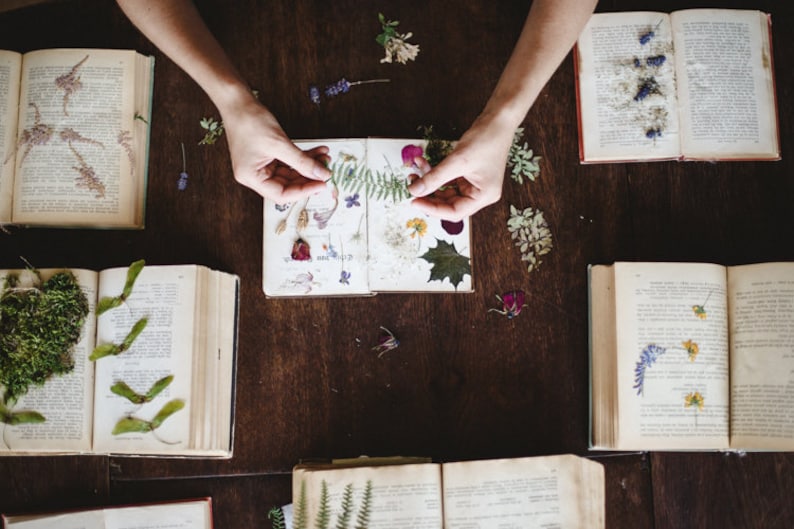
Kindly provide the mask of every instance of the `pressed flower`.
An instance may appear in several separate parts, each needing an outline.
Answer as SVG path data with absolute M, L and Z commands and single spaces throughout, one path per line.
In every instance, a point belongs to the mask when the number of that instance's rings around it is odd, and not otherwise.
M 707 314 L 704 305 L 693 305 L 692 308 L 693 312 L 697 318 L 704 320 L 707 319 Z
M 318 105 L 320 104 L 320 92 L 318 87 L 314 85 L 310 85 L 309 90 L 309 94 L 310 100 L 314 103 Z
M 395 61 L 402 64 L 406 64 L 410 60 L 414 60 L 418 54 L 420 46 L 406 42 L 413 36 L 411 32 L 403 34 L 398 33 L 396 28 L 399 24 L 399 21 L 386 20 L 383 14 L 379 14 L 379 20 L 382 27 L 382 31 L 376 38 L 376 42 L 385 48 L 385 57 L 379 62 L 384 63 L 391 63 Z
M 424 236 L 427 230 L 427 225 L 426 221 L 420 218 L 414 218 L 406 221 L 406 226 L 410 231 L 411 229 L 410 236 L 413 240 L 417 234 L 420 237 Z
M 521 310 L 526 307 L 525 300 L 525 293 L 521 290 L 514 290 L 504 293 L 502 296 L 496 295 L 496 297 L 502 304 L 502 309 L 492 308 L 487 312 L 496 312 L 505 316 L 510 319 L 520 314 Z
M 642 350 L 639 361 L 636 363 L 635 370 L 635 384 L 632 388 L 637 390 L 637 395 L 642 395 L 644 390 L 644 377 L 646 369 L 650 367 L 656 362 L 658 358 L 667 351 L 664 347 L 654 344 L 650 344 Z
M 358 207 L 361 205 L 359 201 L 360 196 L 359 193 L 355 193 L 355 194 L 345 197 L 346 206 L 347 208 Z
M 339 284 L 340 283 L 345 285 L 349 285 L 349 280 L 352 274 L 348 271 L 342 270 L 340 274 Z
M 691 340 L 686 340 L 688 341 L 681 343 L 686 350 L 688 354 L 689 361 L 694 361 L 697 356 L 699 352 L 699 345 Z
M 178 183 L 178 190 L 183 191 L 186 189 L 188 182 L 189 175 L 186 172 L 186 161 L 185 154 L 184 143 L 181 143 L 182 158 L 183 164 L 183 171 L 180 173 Z
M 694 407 L 698 410 L 702 410 L 704 407 L 704 398 L 700 392 L 695 391 L 688 393 L 685 397 L 685 402 L 684 404 L 686 408 Z
M 323 92 L 327 98 L 332 98 L 348 92 L 352 86 L 365 84 L 390 82 L 390 79 L 375 79 L 355 81 L 352 82 L 343 77 L 337 81 L 326 86 Z M 311 101 L 316 104 L 319 105 L 321 101 L 319 88 L 314 85 L 310 85 L 309 90 L 309 96 Z
M 424 155 L 423 149 L 421 146 L 409 144 L 402 148 L 401 155 L 404 167 L 416 167 L 415 159 Z
M 310 246 L 303 239 L 299 238 L 294 242 L 293 247 L 291 253 L 291 259 L 298 261 L 306 261 L 311 259 Z
M 450 235 L 456 235 L 461 233 L 464 227 L 464 221 L 462 220 L 457 222 L 453 221 L 442 220 L 441 223 L 442 228 Z
M 378 344 L 372 348 L 377 352 L 379 358 L 385 353 L 395 349 L 398 347 L 400 342 L 390 330 L 381 326 L 380 328 L 382 332 L 378 339 Z

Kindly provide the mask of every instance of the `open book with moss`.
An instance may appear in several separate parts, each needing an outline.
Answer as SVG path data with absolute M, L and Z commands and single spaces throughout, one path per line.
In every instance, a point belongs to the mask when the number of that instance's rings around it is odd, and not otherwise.
M 296 142 L 304 151 L 323 144 L 329 146 L 330 166 L 333 176 L 324 192 L 298 202 L 281 205 L 265 199 L 263 230 L 263 290 L 269 296 L 367 295 L 380 292 L 467 292 L 472 290 L 470 221 L 448 222 L 427 215 L 412 206 L 407 187 L 410 175 L 420 173 L 413 160 L 423 156 L 433 164 L 434 147 L 423 140 L 367 138 L 306 141 Z M 440 192 L 456 193 L 453 184 Z
M 97 272 L 85 269 L 0 271 L 0 455 L 83 453 L 211 457 L 232 457 L 238 292 L 238 277 L 195 265 L 147 266 L 140 260 L 128 268 L 114 268 Z
M 549 456 L 443 463 L 424 462 L 416 458 L 363 458 L 339 461 L 324 465 L 298 465 L 293 472 L 292 529 L 307 529 L 317 527 L 346 527 L 392 529 L 415 527 L 434 529 L 520 527 L 552 527 L 562 529 L 603 529 L 605 525 L 604 471 L 601 464 L 575 455 Z
M 0 224 L 61 227 L 143 228 L 147 172 L 154 59 L 131 50 L 75 49 L 48 49 L 21 53 L 0 50 Z
M 730 266 L 707 263 L 620 263 L 590 267 L 591 448 L 607 450 L 794 450 L 794 263 L 783 262 Z

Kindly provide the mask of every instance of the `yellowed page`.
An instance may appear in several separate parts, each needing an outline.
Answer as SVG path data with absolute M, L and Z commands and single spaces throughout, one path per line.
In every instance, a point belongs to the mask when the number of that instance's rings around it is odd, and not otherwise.
M 794 263 L 766 263 L 728 268 L 731 329 L 731 446 L 741 449 L 793 450 L 794 443 Z
M 676 109 L 675 77 L 672 58 L 673 51 L 668 14 L 656 12 L 594 13 L 580 36 L 576 45 L 582 157 L 583 162 L 601 162 L 629 160 L 674 159 L 680 156 L 679 124 Z M 641 88 L 651 78 L 656 88 L 643 97 L 637 98 Z M 665 61 L 657 66 L 648 63 L 649 58 L 665 56 Z M 651 31 L 654 35 L 643 44 L 639 38 Z
M 296 470 L 293 474 L 293 514 L 295 521 L 300 519 L 301 490 L 306 490 L 308 527 L 314 527 L 320 505 L 320 496 L 323 481 L 327 486 L 331 528 L 338 523 L 345 489 L 349 484 L 352 488 L 352 511 L 351 525 L 355 524 L 361 510 L 366 489 L 371 484 L 370 514 L 368 527 L 382 529 L 403 529 L 409 527 L 417 529 L 442 529 L 441 482 L 441 467 L 436 464 L 408 464 L 401 465 L 350 468 L 329 470 Z
M 718 9 L 699 9 L 674 12 L 672 16 L 679 89 L 679 99 L 683 149 L 685 157 L 699 159 L 777 159 L 779 155 L 777 121 L 768 20 L 766 15 L 758 11 Z
M 85 293 L 89 302 L 90 311 L 86 319 L 80 340 L 73 349 L 74 369 L 70 373 L 52 377 L 42 386 L 31 387 L 26 395 L 22 396 L 12 409 L 16 411 L 31 410 L 41 413 L 46 419 L 45 423 L 16 425 L 0 425 L 3 431 L 0 455 L 11 455 L 20 452 L 90 452 L 91 444 L 94 368 L 87 358 L 93 348 L 96 330 L 94 314 L 97 276 L 96 271 L 73 269 L 72 271 Z M 44 282 L 62 269 L 47 269 L 39 271 Z M 4 282 L 7 271 L 1 271 L 0 282 Z
M 99 510 L 65 513 L 24 516 L 12 516 L 4 517 L 7 529 L 49 529 L 56 528 L 83 529 L 107 529 L 104 523 L 104 518 L 103 511 Z
M 552 527 L 560 529 L 598 529 L 604 527 L 604 489 L 603 466 L 572 455 L 446 463 L 443 465 L 445 529 L 524 529 L 530 527 Z
M 619 440 L 615 448 L 645 450 L 676 449 L 711 449 L 728 448 L 729 387 L 726 276 L 725 267 L 712 264 L 685 263 L 615 263 L 618 366 Z
M 14 170 L 14 154 L 16 142 L 16 136 L 19 96 L 19 87 L 21 67 L 21 54 L 15 52 L 0 50 L 0 163 L 3 163 L 0 167 L 0 224 L 11 222 Z
M 13 213 L 14 222 L 22 224 L 52 224 L 62 226 L 124 226 L 133 222 L 136 215 L 138 192 L 130 160 L 121 135 L 135 128 L 135 93 L 136 53 L 123 50 L 65 49 L 31 52 L 24 56 L 18 137 L 36 138 L 18 147 Z
M 94 451 L 102 453 L 131 453 L 140 454 L 185 453 L 195 449 L 191 421 L 196 406 L 192 392 L 193 382 L 193 344 L 198 329 L 195 322 L 197 267 L 192 265 L 146 266 L 137 278 L 131 295 L 122 306 L 106 311 L 98 318 L 97 344 L 121 343 L 138 320 L 144 317 L 148 318 L 147 325 L 129 349 L 116 356 L 109 356 L 96 360 Z M 112 431 L 119 420 L 130 416 L 150 422 L 166 403 L 175 399 L 183 400 L 184 407 L 164 421 L 160 427 L 151 432 L 113 435 Z M 116 382 L 123 381 L 138 394 L 145 395 L 156 381 L 171 375 L 175 378 L 170 385 L 152 401 L 140 405 L 134 404 L 109 390 Z M 99 299 L 120 294 L 126 279 L 127 268 L 113 268 L 100 273 Z
M 597 265 L 589 268 L 589 302 L 590 390 L 591 409 L 590 422 L 590 443 L 592 449 L 609 449 L 613 447 L 617 436 L 618 414 L 617 385 L 617 357 L 616 353 L 617 331 L 615 308 L 615 282 L 613 266 Z

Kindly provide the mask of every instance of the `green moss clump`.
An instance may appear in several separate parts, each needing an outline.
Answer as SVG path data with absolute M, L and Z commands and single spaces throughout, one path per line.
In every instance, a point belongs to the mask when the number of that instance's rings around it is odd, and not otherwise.
M 70 372 L 74 366 L 72 351 L 75 344 L 79 341 L 83 325 L 89 310 L 88 300 L 71 272 L 65 271 L 54 275 L 40 287 L 18 287 L 18 276 L 12 274 L 7 277 L 0 293 L 0 383 L 5 389 L 2 402 L 10 406 L 19 398 L 26 393 L 31 385 L 42 385 L 49 377 Z

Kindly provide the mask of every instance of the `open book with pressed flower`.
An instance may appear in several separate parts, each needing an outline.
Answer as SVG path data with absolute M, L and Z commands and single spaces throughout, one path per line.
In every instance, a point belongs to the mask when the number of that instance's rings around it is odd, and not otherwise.
M 378 292 L 466 292 L 472 290 L 470 223 L 469 218 L 457 223 L 446 222 L 422 213 L 411 205 L 407 185 L 411 174 L 420 172 L 414 165 L 415 158 L 425 155 L 425 140 L 367 138 L 363 139 L 338 139 L 295 142 L 305 150 L 322 144 L 329 146 L 330 166 L 333 176 L 324 192 L 295 203 L 279 204 L 266 199 L 264 203 L 263 244 L 263 290 L 269 296 L 369 295 Z
M 794 263 L 765 263 L 735 266 L 700 263 L 619 263 L 589 267 L 591 395 L 591 448 L 606 450 L 794 450 Z
M 562 529 L 604 529 L 605 487 L 603 465 L 574 455 L 549 456 L 440 463 L 425 462 L 418 458 L 363 458 L 337 461 L 330 464 L 299 464 L 293 471 L 292 529 L 307 529 L 317 527 L 377 527 L 381 529 L 403 529 L 412 526 L 433 529 L 520 527 L 552 527 Z
M 129 50 L 73 49 L 52 49 L 21 53 L 0 50 L 0 223 L 32 226 L 101 228 L 143 228 L 147 172 L 154 59 Z
M 771 17 L 759 11 L 724 9 L 688 9 L 671 13 L 649 12 L 600 13 L 593 15 L 581 34 L 575 47 L 575 61 L 579 128 L 580 160 L 585 163 L 662 160 L 778 160 L 780 151 L 771 39 Z
M 159 529 L 213 529 L 213 522 L 211 497 L 194 499 L 100 508 L 43 513 L 17 514 L 3 514 L 2 519 L 5 529 L 42 529 L 63 528 L 98 529 Z
M 196 265 L 145 266 L 142 260 L 127 268 L 111 268 L 98 272 L 84 269 L 0 271 L 0 455 L 37 455 L 74 453 L 227 458 L 232 454 L 238 291 L 238 277 Z

